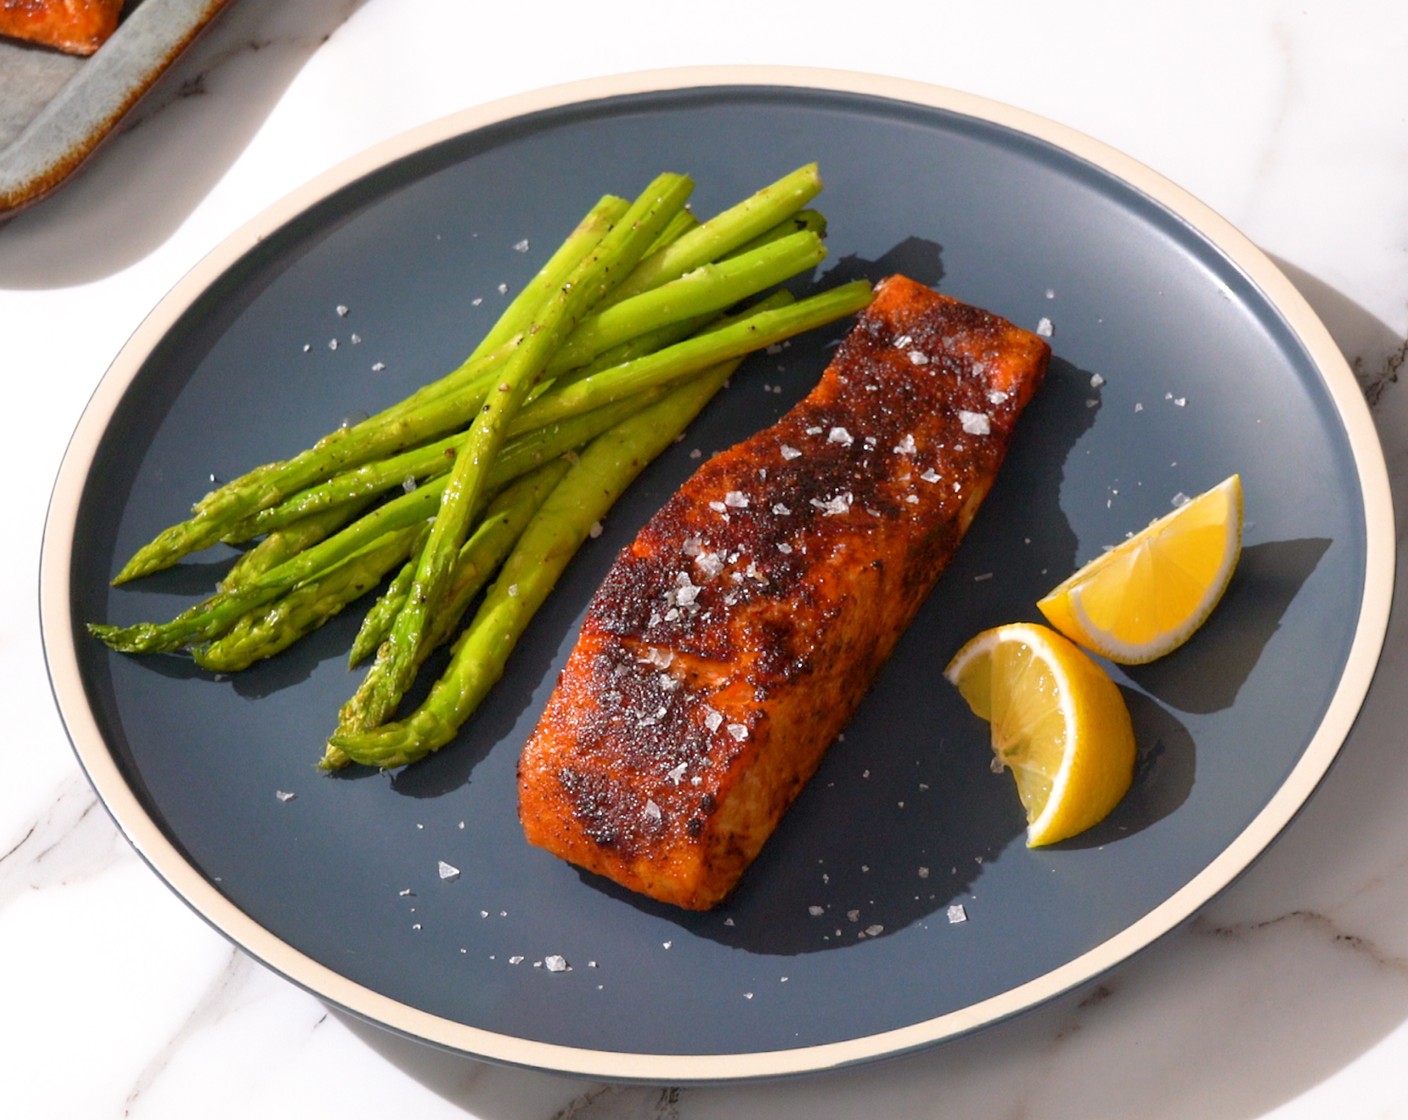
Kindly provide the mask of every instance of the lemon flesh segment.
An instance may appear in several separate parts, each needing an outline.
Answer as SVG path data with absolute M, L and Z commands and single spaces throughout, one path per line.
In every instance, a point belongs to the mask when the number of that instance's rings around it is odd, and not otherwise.
M 1139 664 L 1154 660 L 1181 646 L 1205 622 L 1225 592 L 1241 555 L 1243 499 L 1240 477 L 1236 474 L 1157 520 L 1116 547 L 1082 567 L 1036 604 L 1051 624 L 1080 645 L 1120 664 Z
M 1120 689 L 1098 664 L 1065 637 L 1040 624 L 1015 623 L 986 630 L 963 646 L 945 669 L 945 677 L 954 684 L 976 715 L 989 721 L 995 761 L 1012 773 L 1027 819 L 1027 846 L 1049 845 L 1079 834 L 1105 818 L 1126 794 L 1133 781 L 1135 746 L 1131 720 Z

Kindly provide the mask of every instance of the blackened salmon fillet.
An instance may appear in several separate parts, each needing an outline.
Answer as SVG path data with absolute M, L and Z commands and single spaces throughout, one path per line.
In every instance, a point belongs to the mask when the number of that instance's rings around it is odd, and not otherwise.
M 619 556 L 589 605 L 578 640 L 518 764 L 519 812 L 528 842 L 644 895 L 688 909 L 710 909 L 729 894 L 840 733 L 949 560 L 997 474 L 1017 420 L 1046 373 L 1050 350 L 1043 338 L 902 276 L 884 280 L 812 392 L 771 427 L 708 460 L 666 503 Z

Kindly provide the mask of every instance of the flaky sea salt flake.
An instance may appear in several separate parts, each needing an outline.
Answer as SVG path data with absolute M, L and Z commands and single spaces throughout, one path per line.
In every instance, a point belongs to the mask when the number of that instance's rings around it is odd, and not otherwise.
M 810 499 L 810 504 L 823 512 L 825 516 L 840 515 L 847 513 L 851 507 L 853 500 L 853 496 L 849 491 L 825 501 L 818 499 Z
M 959 410 L 958 415 L 962 428 L 966 433 L 976 435 L 989 435 L 991 430 L 990 420 L 987 414 L 965 410 Z
M 461 873 L 458 868 L 443 860 L 439 860 L 437 866 L 439 878 L 443 881 L 453 881 L 458 879 Z

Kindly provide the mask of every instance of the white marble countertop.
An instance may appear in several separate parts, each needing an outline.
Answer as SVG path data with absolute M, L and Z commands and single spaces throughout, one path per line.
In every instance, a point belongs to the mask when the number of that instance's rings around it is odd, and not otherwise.
M 1156 7 L 1089 1 L 1058 5 L 1018 0 L 963 6 L 905 0 L 850 16 L 732 0 L 690 8 L 624 0 L 611 7 L 551 4 L 527 12 L 440 0 L 238 0 L 107 146 L 66 188 L 0 228 L 0 351 L 13 410 L 0 456 L 10 480 L 7 547 L 0 554 L 0 678 L 5 681 L 7 770 L 0 807 L 0 1116 L 73 1120 L 246 1117 L 544 1120 L 549 1117 L 1029 1117 L 1408 1117 L 1408 771 L 1401 745 L 1406 638 L 1396 618 L 1373 690 L 1335 770 L 1275 847 L 1194 921 L 1107 976 L 1094 997 L 1066 997 L 976 1036 L 873 1067 L 780 1083 L 716 1089 L 609 1086 L 485 1065 L 399 1039 L 334 1011 L 237 952 L 158 881 L 119 835 L 80 772 L 48 693 L 35 608 L 36 571 L 50 483 L 86 400 L 129 333 L 176 280 L 235 228 L 307 179 L 375 142 L 468 105 L 568 80 L 662 66 L 732 63 L 807 65 L 882 73 L 964 89 L 1047 116 L 1123 150 L 1202 198 L 1275 258 L 1323 318 L 1369 392 L 1397 496 L 1407 487 L 1408 411 L 1396 376 L 1408 353 L 1408 25 L 1396 0 L 1204 0 Z

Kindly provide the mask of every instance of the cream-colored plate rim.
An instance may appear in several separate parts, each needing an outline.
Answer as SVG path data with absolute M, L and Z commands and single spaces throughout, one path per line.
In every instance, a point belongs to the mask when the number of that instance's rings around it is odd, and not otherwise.
M 134 847 L 183 899 L 224 935 L 272 969 L 331 1003 L 398 1032 L 457 1051 L 507 1064 L 615 1080 L 680 1084 L 737 1081 L 833 1069 L 922 1047 L 996 1022 L 1070 990 L 1124 961 L 1187 919 L 1246 869 L 1292 819 L 1327 771 L 1354 723 L 1375 671 L 1388 622 L 1395 561 L 1392 504 L 1383 454 L 1365 400 L 1344 358 L 1307 302 L 1268 257 L 1214 211 L 1146 166 L 1084 134 L 1018 108 L 925 83 L 846 71 L 758 66 L 728 66 L 634 72 L 547 87 L 460 111 L 375 145 L 296 190 L 230 236 L 186 275 L 141 324 L 105 374 L 77 427 L 56 480 L 43 542 L 40 587 L 41 621 L 53 690 L 75 750 L 101 798 Z M 903 1028 L 837 1043 L 759 1053 L 662 1055 L 609 1052 L 541 1043 L 489 1032 L 426 1013 L 353 982 L 291 947 L 224 898 L 165 837 L 121 776 L 85 698 L 72 634 L 68 581 L 79 500 L 97 448 L 123 394 L 150 353 L 197 297 L 260 239 L 348 183 L 432 144 L 527 113 L 616 96 L 689 88 L 750 85 L 810 89 L 871 95 L 954 112 L 1035 137 L 1102 168 L 1186 220 L 1221 250 L 1274 304 L 1318 368 L 1344 426 L 1363 494 L 1367 540 L 1364 596 L 1345 670 L 1317 731 L 1279 791 L 1222 853 L 1172 897 L 1107 941 L 1041 977 L 979 1003 Z

